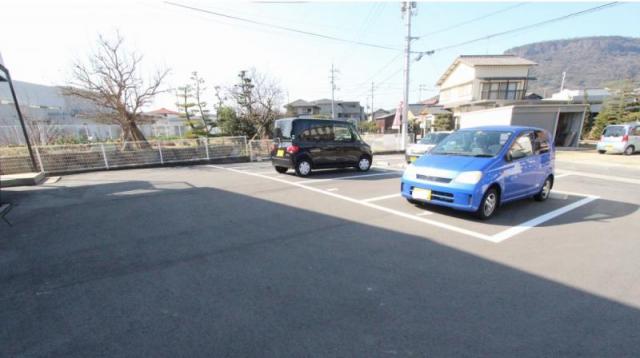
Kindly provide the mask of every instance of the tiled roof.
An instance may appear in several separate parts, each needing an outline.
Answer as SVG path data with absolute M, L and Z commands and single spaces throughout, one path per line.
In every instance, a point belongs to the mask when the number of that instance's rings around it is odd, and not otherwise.
M 155 115 L 153 114 L 161 115 L 180 115 L 180 113 L 178 112 L 172 111 L 163 107 L 164 108 L 162 108 L 152 111 L 145 113 L 148 114 Z
M 491 66 L 526 65 L 535 65 L 538 63 L 513 55 L 463 55 L 459 56 L 457 60 L 468 65 L 473 66 Z
M 462 55 L 457 57 L 438 80 L 436 85 L 440 86 L 459 64 L 463 63 L 472 67 L 477 66 L 522 66 L 526 65 L 531 66 L 538 64 L 534 62 L 514 55 Z

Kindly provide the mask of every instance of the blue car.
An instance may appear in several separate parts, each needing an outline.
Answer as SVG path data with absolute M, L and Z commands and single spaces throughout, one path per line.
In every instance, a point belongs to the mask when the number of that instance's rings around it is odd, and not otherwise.
M 548 131 L 539 128 L 508 126 L 486 126 L 459 130 L 446 137 L 429 153 L 421 157 L 404 171 L 401 183 L 401 194 L 411 203 L 427 203 L 475 213 L 481 219 L 487 219 L 494 215 L 500 204 L 519 199 L 532 197 L 539 201 L 543 201 L 547 199 L 553 186 L 554 173 L 555 150 Z

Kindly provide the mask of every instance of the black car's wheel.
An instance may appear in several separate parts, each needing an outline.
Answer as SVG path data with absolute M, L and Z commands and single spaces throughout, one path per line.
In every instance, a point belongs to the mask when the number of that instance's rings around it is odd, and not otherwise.
M 275 166 L 275 170 L 279 173 L 281 174 L 286 173 L 288 169 L 287 167 Z
M 633 154 L 635 150 L 634 146 L 631 145 L 627 147 L 624 152 L 624 155 L 631 155 Z
M 535 200 L 540 202 L 545 201 L 549 197 L 553 183 L 551 177 L 547 177 L 539 193 L 537 193 L 534 197 Z
M 302 159 L 297 162 L 297 163 L 295 167 L 295 171 L 298 176 L 304 177 L 308 176 L 311 172 L 311 162 L 306 159 Z
M 496 188 L 492 187 L 493 188 L 488 189 L 482 199 L 479 207 L 475 214 L 478 218 L 482 220 L 486 220 L 490 218 L 494 215 L 497 210 L 499 203 L 499 194 Z
M 371 166 L 371 158 L 367 156 L 362 156 L 359 160 L 357 165 L 356 168 L 359 171 L 365 172 L 369 170 Z

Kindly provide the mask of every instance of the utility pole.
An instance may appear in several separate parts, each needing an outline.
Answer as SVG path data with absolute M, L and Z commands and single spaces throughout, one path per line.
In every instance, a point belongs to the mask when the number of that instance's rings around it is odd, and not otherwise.
M 336 70 L 333 63 L 332 62 L 330 74 L 331 88 L 331 107 L 332 119 L 335 119 L 335 91 L 337 88 L 335 82 L 336 79 L 335 76 L 336 73 L 340 71 Z
M 404 1 L 402 4 L 402 12 L 405 20 L 406 32 L 404 56 L 404 86 L 401 129 L 401 150 L 406 150 L 406 140 L 408 129 L 408 110 L 409 94 L 410 72 L 410 56 L 411 42 L 414 38 L 411 37 L 411 16 L 412 18 L 414 8 L 416 8 L 416 2 L 410 1 Z
M 374 118 L 374 114 L 375 112 L 374 105 L 374 83 L 372 80 L 371 87 L 371 119 L 373 122 Z
M 562 73 L 562 77 L 560 89 L 560 92 L 562 92 L 564 88 L 565 81 L 566 75 L 566 71 L 563 71 Z

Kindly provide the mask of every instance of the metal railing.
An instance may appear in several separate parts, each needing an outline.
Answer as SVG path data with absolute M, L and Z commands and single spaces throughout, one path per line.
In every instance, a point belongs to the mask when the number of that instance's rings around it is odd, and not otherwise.
M 65 173 L 95 170 L 106 170 L 118 168 L 207 161 L 220 159 L 249 157 L 249 152 L 246 137 L 216 137 L 212 138 L 184 139 L 165 141 L 135 142 L 34 146 L 39 171 L 47 173 Z M 32 171 L 28 154 L 25 147 L 2 147 L 0 151 L 0 173 L 5 174 L 19 173 Z

